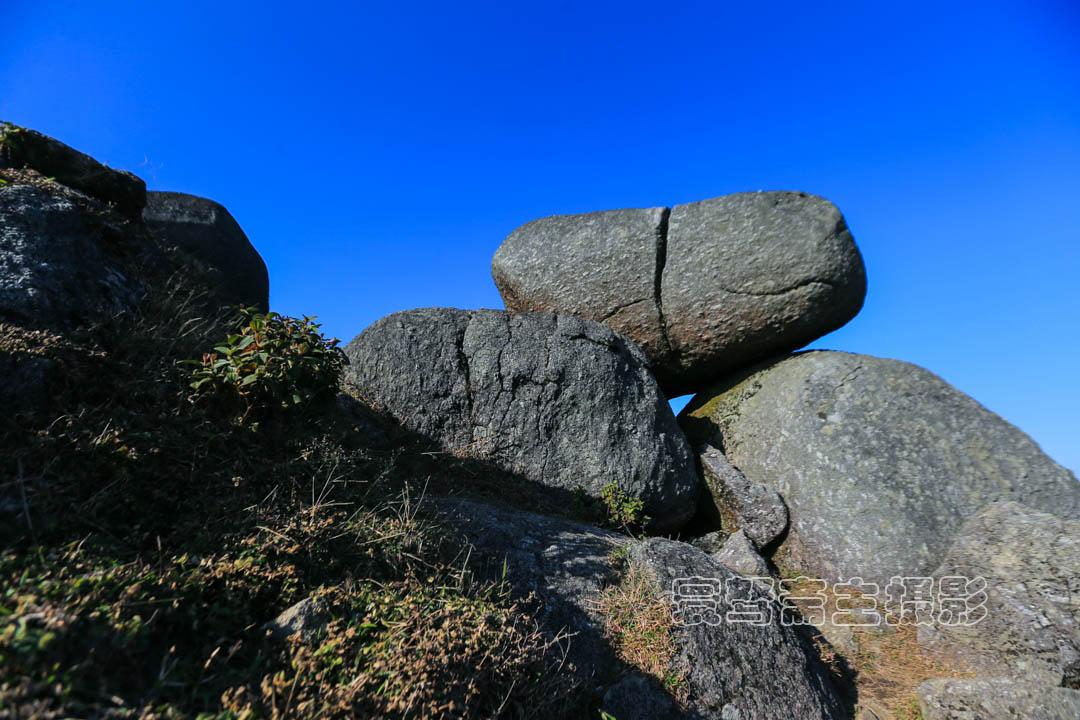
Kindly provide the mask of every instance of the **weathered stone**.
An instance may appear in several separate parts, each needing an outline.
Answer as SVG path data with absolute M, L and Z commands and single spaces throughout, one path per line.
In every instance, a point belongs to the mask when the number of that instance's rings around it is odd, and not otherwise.
M 528 223 L 511 233 L 496 252 L 492 264 L 493 277 L 508 309 L 515 312 L 546 311 L 600 321 L 637 342 L 651 359 L 662 358 L 667 352 L 658 304 L 659 272 L 659 254 L 662 250 L 668 209 L 650 208 L 606 211 L 546 218 Z
M 787 507 L 778 492 L 762 483 L 751 482 L 727 460 L 723 453 L 707 444 L 699 456 L 706 490 L 702 498 L 702 510 L 707 519 L 718 523 L 728 533 L 741 529 L 757 549 L 769 548 L 786 531 L 789 519 Z
M 769 566 L 745 534 L 743 530 L 739 530 L 728 537 L 723 546 L 713 557 L 717 562 L 732 571 L 748 577 L 768 577 L 770 573 Z
M 937 679 L 924 682 L 916 691 L 923 720 L 1076 720 L 1080 715 L 1080 691 L 1006 679 Z
M 329 616 L 326 606 L 318 598 L 310 597 L 296 603 L 283 611 L 266 625 L 266 629 L 272 634 L 280 639 L 284 639 L 297 634 L 304 642 L 311 642 L 325 626 Z
M 693 539 L 689 541 L 691 545 L 701 550 L 707 554 L 712 555 L 721 551 L 726 540 L 729 534 L 723 531 L 714 531 Z
M 627 669 L 620 664 L 604 633 L 604 622 L 596 602 L 605 586 L 618 581 L 624 557 L 655 579 L 656 597 L 670 603 L 672 583 L 676 578 L 701 577 L 714 578 L 726 588 L 735 588 L 727 580 L 737 577 L 699 550 L 681 542 L 658 538 L 643 542 L 578 523 L 461 500 L 443 500 L 436 504 L 447 527 L 457 527 L 473 545 L 473 562 L 486 562 L 494 577 L 505 577 L 516 597 L 531 597 L 539 609 L 538 619 L 549 632 L 570 632 L 567 661 L 582 681 L 600 688 L 607 707 L 626 707 L 612 688 L 633 688 L 638 707 L 669 710 L 672 704 L 658 683 L 625 679 Z M 719 625 L 676 626 L 672 629 L 677 650 L 670 671 L 686 679 L 683 717 L 706 719 L 740 717 L 760 720 L 845 717 L 845 709 L 814 651 L 794 630 L 778 623 L 779 609 L 772 600 L 764 600 L 773 613 L 773 621 L 762 625 L 726 622 Z M 733 608 L 732 594 L 726 591 L 716 598 L 720 618 Z M 747 586 L 735 589 L 753 599 L 766 597 L 759 588 Z M 651 716 L 630 713 L 628 719 Z
M 52 178 L 57 182 L 115 206 L 119 212 L 132 219 L 138 218 L 146 202 L 146 187 L 144 181 L 129 172 L 110 169 L 93 158 L 39 132 L 0 121 L 0 168 L 33 169 L 43 176 Z
M 673 629 L 676 649 L 672 672 L 686 681 L 689 691 L 685 704 L 691 717 L 777 719 L 850 717 L 850 709 L 844 707 L 825 669 L 816 654 L 794 628 L 782 626 L 779 619 L 779 608 L 766 590 L 744 578 L 740 578 L 701 551 L 687 544 L 662 538 L 653 538 L 628 547 L 629 562 L 638 564 L 655 576 L 658 595 L 670 601 L 673 582 L 680 578 L 709 578 L 724 582 L 718 606 L 719 625 L 677 623 Z M 769 623 L 730 622 L 727 614 L 736 607 L 732 600 L 736 599 L 761 602 L 770 612 Z
M 826 578 L 857 577 L 885 584 L 891 576 L 927 575 L 939 565 L 963 520 L 997 499 L 1013 499 L 1061 517 L 1074 517 L 1080 509 L 1080 486 L 1073 475 L 1047 457 L 1029 437 L 929 372 L 907 363 L 836 352 L 806 352 L 751 370 L 698 395 L 679 418 L 694 446 L 717 445 L 750 481 L 764 483 L 780 492 L 790 512 L 791 526 L 780 551 L 785 562 L 803 573 Z
M 670 397 L 696 390 L 721 373 L 803 345 L 849 321 L 861 308 L 866 284 L 862 261 L 841 213 L 830 202 L 803 192 L 741 193 L 672 208 L 621 210 L 544 218 L 519 227 L 502 243 L 493 260 L 493 275 L 509 311 L 551 311 L 603 322 L 643 346 L 661 386 Z
M 972 592 L 970 603 L 975 613 L 962 624 L 948 624 L 937 614 L 934 627 L 919 627 L 919 643 L 941 653 L 958 657 L 964 664 L 991 675 L 1011 676 L 1054 685 L 1069 684 L 1080 660 L 1080 521 L 1070 521 L 1011 502 L 995 502 L 965 522 L 942 564 L 933 575 L 939 580 L 944 577 L 982 578 L 985 582 L 985 593 L 975 593 L 983 584 L 962 590 L 961 597 Z
M 143 219 L 164 244 L 176 246 L 210 268 L 211 281 L 220 297 L 227 303 L 245 306 L 254 306 L 265 311 L 269 306 L 269 277 L 265 263 L 232 215 L 220 204 L 211 200 L 182 193 L 157 191 L 148 193 Z
M 639 349 L 604 326 L 575 318 L 540 313 L 512 315 L 503 312 L 432 309 L 398 313 L 376 322 L 344 349 L 351 362 L 345 375 L 360 396 L 399 421 L 406 428 L 438 443 L 443 449 L 487 463 L 527 482 L 566 492 L 568 502 L 579 487 L 595 498 L 612 482 L 632 497 L 641 499 L 654 529 L 676 529 L 694 512 L 699 482 L 688 446 Z
M 810 194 L 793 192 L 738 193 L 673 208 L 669 219 L 661 301 L 679 389 L 696 391 L 722 374 L 777 353 L 794 350 L 847 323 L 861 308 L 867 287 L 863 263 L 843 216 L 831 202 Z
M 70 192 L 58 187 L 54 193 L 35 185 L 10 181 L 0 186 L 0 318 L 31 327 L 66 328 L 102 320 L 129 310 L 134 306 L 140 292 L 141 284 L 123 270 L 111 254 L 111 228 L 98 216 L 88 212 Z

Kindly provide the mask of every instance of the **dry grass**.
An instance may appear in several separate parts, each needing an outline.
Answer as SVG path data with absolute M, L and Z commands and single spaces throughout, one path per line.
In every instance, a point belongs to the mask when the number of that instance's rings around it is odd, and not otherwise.
M 631 563 L 619 583 L 606 587 L 595 604 L 603 620 L 606 634 L 611 640 L 619 658 L 630 666 L 656 679 L 679 701 L 685 700 L 686 679 L 672 667 L 676 649 L 672 631 L 673 623 L 671 609 L 665 601 L 656 594 L 656 581 L 647 571 Z
M 924 650 L 917 642 L 917 626 L 901 625 L 889 631 L 877 633 L 857 632 L 858 651 L 850 661 L 857 673 L 856 679 L 860 705 L 872 708 L 882 720 L 916 720 L 921 717 L 915 697 L 915 689 L 926 680 L 947 677 L 971 677 L 972 673 L 951 663 L 947 663 Z
M 836 674 L 853 673 L 859 708 L 870 708 L 882 720 L 922 720 L 915 693 L 918 686 L 929 679 L 949 677 L 971 677 L 972 673 L 923 649 L 917 642 L 917 625 L 903 624 L 895 627 L 883 625 L 879 628 L 866 629 L 852 628 L 852 643 L 855 652 L 845 652 L 829 643 L 819 631 L 812 639 L 823 662 Z M 826 591 L 826 617 L 839 610 L 831 584 Z M 812 583 L 791 582 L 790 591 L 812 591 Z M 869 599 L 862 601 L 857 597 L 850 603 L 850 607 L 874 607 Z
M 200 294 L 181 283 L 168 283 L 148 295 L 138 316 L 94 331 L 64 362 L 64 386 L 54 389 L 48 410 L 0 423 L 0 477 L 18 478 L 0 489 L 0 717 L 316 718 L 335 717 L 579 717 L 586 698 L 561 669 L 560 639 L 539 631 L 530 614 L 501 590 L 474 583 L 462 560 L 469 553 L 453 535 L 416 511 L 424 488 L 406 462 L 408 453 L 370 448 L 338 405 L 320 403 L 255 424 L 208 409 L 190 397 L 190 373 L 176 361 L 198 356 L 226 333 L 217 317 L 204 316 Z M 315 595 L 325 602 L 329 614 L 313 639 L 279 638 L 263 626 L 292 604 Z M 13 355 L 39 352 L 52 356 L 58 345 L 31 333 L 0 327 L 0 343 Z

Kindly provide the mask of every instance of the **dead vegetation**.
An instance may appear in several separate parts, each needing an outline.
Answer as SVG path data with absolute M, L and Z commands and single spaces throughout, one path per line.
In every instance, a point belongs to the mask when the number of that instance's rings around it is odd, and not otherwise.
M 140 316 L 51 344 L 26 331 L 4 329 L 5 352 L 41 355 L 63 361 L 64 384 L 51 388 L 48 411 L 5 416 L 0 434 L 0 718 L 43 717 L 278 718 L 291 717 L 576 717 L 585 699 L 562 668 L 562 641 L 539 630 L 526 607 L 512 601 L 503 587 L 473 579 L 460 540 L 417 510 L 427 479 L 397 451 L 378 448 L 332 398 L 237 413 L 228 403 L 194 402 L 190 371 L 178 361 L 203 356 L 232 330 L 234 318 L 205 315 L 206 301 L 188 282 L 177 279 L 145 299 Z M 324 624 L 309 636 L 276 637 L 265 625 L 289 606 L 316 595 L 328 609 Z
M 810 636 L 822 660 L 839 679 L 849 675 L 853 681 L 859 708 L 869 709 L 881 720 L 921 720 L 915 692 L 918 686 L 927 680 L 948 677 L 969 677 L 973 675 L 964 668 L 935 656 L 922 648 L 917 641 L 917 625 L 907 622 L 894 626 L 883 624 L 871 628 L 820 626 Z M 799 583 L 796 578 L 789 578 L 787 589 L 794 596 L 812 593 L 815 587 L 811 582 Z M 830 585 L 825 592 L 825 617 L 830 618 L 841 609 Z M 862 601 L 857 596 L 845 604 L 845 608 L 875 608 L 869 600 Z M 807 605 L 802 604 L 806 618 L 812 614 Z
M 685 701 L 687 688 L 685 677 L 676 669 L 673 662 L 676 652 L 671 607 L 656 592 L 656 581 L 647 571 L 633 563 L 629 563 L 619 582 L 606 587 L 596 602 L 596 608 L 604 623 L 605 632 L 610 639 L 620 660 L 644 674 L 655 678 L 678 701 Z

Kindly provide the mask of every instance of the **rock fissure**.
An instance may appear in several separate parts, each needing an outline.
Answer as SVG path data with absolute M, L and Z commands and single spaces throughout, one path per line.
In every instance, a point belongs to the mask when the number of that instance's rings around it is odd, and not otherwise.
M 599 321 L 603 322 L 608 320 L 622 311 L 626 309 L 642 303 L 649 302 L 651 298 L 641 298 L 620 304 L 604 314 L 600 317 Z
M 466 416 L 469 427 L 475 427 L 475 420 L 472 381 L 469 358 L 464 349 L 464 342 L 473 318 L 469 317 L 460 332 L 456 333 L 454 339 L 458 362 L 463 377 L 466 408 Z
M 655 259 L 653 298 L 657 313 L 661 345 L 665 354 L 672 355 L 673 351 L 670 341 L 666 318 L 664 313 L 662 292 L 663 286 L 663 276 L 667 261 L 667 240 L 671 208 L 664 207 L 657 226 L 656 237 L 656 250 Z
M 772 291 L 748 291 L 731 289 L 721 286 L 717 286 L 718 290 L 729 294 L 750 297 L 773 297 L 786 295 L 812 285 L 823 285 L 835 290 L 836 284 L 829 281 L 820 279 L 810 279 L 780 290 Z

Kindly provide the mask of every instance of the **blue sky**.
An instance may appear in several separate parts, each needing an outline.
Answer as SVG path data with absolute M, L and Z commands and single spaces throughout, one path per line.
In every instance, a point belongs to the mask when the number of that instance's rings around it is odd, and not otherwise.
M 1080 469 L 1080 11 L 1071 0 L 873 3 L 534 3 L 133 3 L 6 0 L 0 6 L 0 117 L 50 133 L 110 164 L 138 172 L 154 188 L 212 196 L 232 210 L 268 263 L 275 310 L 319 315 L 328 331 L 346 340 L 386 313 L 419 306 L 502 307 L 489 273 L 490 257 L 505 235 L 520 223 L 549 214 L 681 203 L 741 190 L 800 189 L 829 197 L 843 209 L 868 265 L 869 295 L 860 317 L 814 345 L 904 359 L 928 367 L 1028 432 L 1058 461 Z

